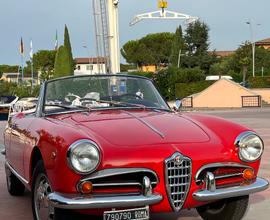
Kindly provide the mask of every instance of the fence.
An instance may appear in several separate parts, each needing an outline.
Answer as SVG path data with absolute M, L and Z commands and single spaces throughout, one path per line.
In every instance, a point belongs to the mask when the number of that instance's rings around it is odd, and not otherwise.
M 254 107 L 261 107 L 262 105 L 262 100 L 261 96 L 242 96 L 242 106 L 243 108 Z
M 193 108 L 193 97 L 188 97 L 184 98 L 180 101 L 182 101 L 182 107 L 185 108 Z

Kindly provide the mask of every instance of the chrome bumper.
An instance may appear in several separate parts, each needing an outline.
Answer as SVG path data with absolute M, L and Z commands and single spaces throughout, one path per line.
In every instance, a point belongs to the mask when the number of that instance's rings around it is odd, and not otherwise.
M 215 186 L 211 185 L 214 183 L 210 180 L 206 183 L 210 186 L 205 190 L 198 191 L 194 193 L 193 194 L 193 198 L 198 201 L 204 202 L 209 201 L 224 199 L 233 197 L 237 197 L 259 192 L 265 190 L 269 187 L 269 184 L 267 180 L 261 178 L 257 178 L 257 180 L 253 183 L 249 185 L 247 185 L 232 187 L 220 189 L 215 189 Z
M 112 208 L 116 208 L 137 207 L 146 206 L 150 205 L 155 204 L 161 201 L 163 197 L 158 194 L 152 194 L 147 196 L 141 195 L 132 195 L 118 196 L 96 197 L 89 197 L 66 195 L 53 192 L 48 197 L 49 202 L 52 206 L 56 208 L 69 209 L 83 209 Z

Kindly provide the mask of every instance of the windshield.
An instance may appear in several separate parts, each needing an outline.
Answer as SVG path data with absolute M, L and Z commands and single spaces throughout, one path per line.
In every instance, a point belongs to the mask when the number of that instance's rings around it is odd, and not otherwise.
M 112 75 L 102 76 L 79 76 L 54 80 L 50 81 L 46 83 L 44 106 L 45 112 L 49 112 L 61 109 L 61 110 L 80 109 L 94 109 L 129 108 L 150 108 L 162 110 L 169 110 L 168 106 L 159 93 L 151 81 L 143 78 L 137 77 L 118 75 Z

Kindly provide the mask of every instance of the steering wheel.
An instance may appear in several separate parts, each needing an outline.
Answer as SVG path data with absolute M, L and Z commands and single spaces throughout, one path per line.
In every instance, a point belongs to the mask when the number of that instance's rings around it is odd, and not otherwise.
M 138 99 L 142 99 L 140 100 L 144 99 L 140 96 L 136 94 L 128 93 L 121 95 L 120 98 L 131 97 Z

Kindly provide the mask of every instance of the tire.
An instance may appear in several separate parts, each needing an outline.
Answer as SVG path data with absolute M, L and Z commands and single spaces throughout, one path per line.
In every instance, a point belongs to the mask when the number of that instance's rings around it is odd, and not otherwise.
M 201 217 L 205 220 L 241 220 L 244 216 L 248 208 L 249 198 L 249 196 L 243 196 L 241 197 L 231 198 L 213 203 L 203 206 L 197 208 L 197 211 Z
M 7 187 L 9 194 L 13 196 L 21 196 L 23 195 L 25 191 L 25 187 L 23 183 L 15 176 L 7 166 L 5 166 L 6 175 L 6 179 Z

